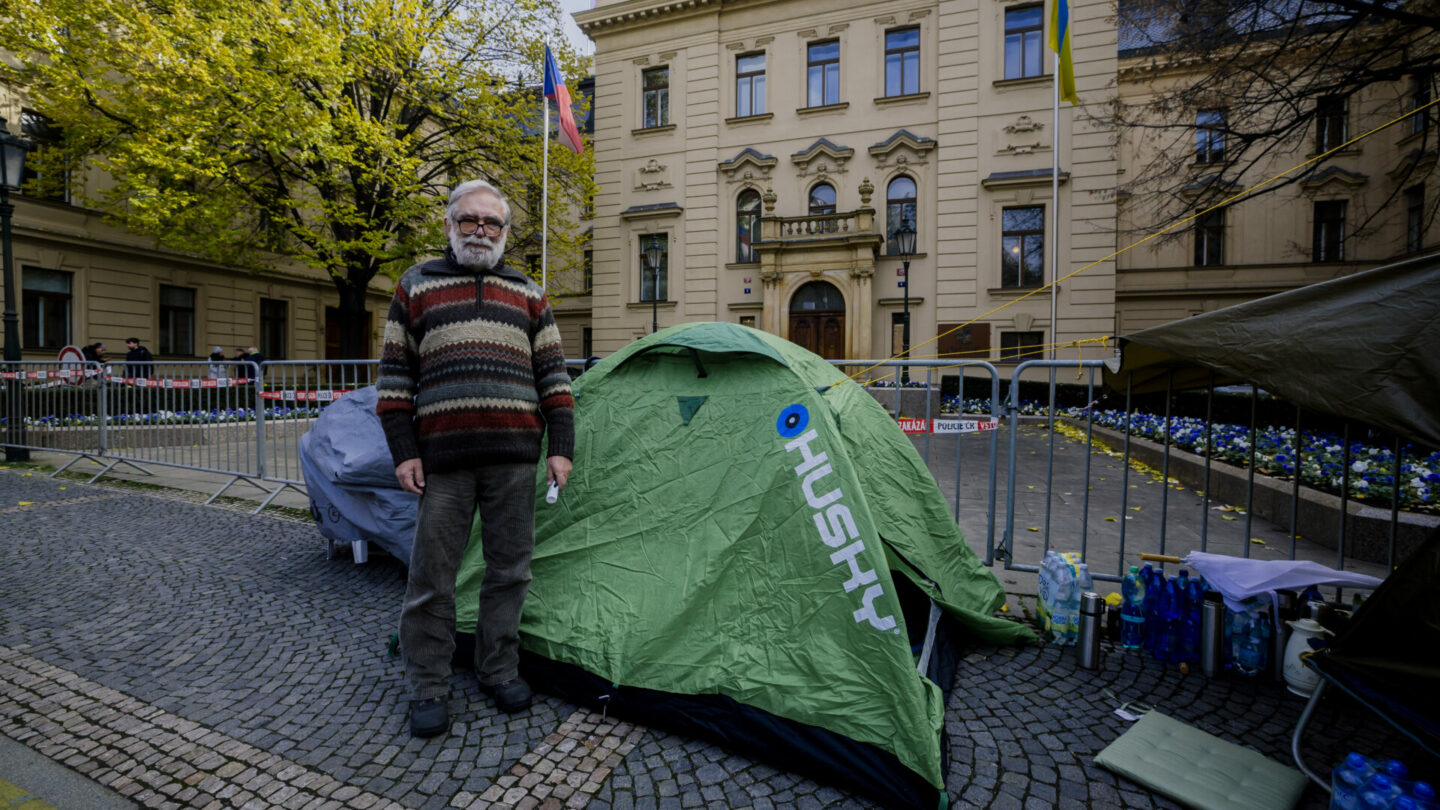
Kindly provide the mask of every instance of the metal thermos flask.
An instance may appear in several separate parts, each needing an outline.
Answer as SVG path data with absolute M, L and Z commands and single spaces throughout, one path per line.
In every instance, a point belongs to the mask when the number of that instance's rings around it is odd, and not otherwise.
M 1226 610 L 1222 596 L 1219 592 L 1211 590 L 1204 593 L 1201 611 L 1200 644 L 1200 663 L 1202 674 L 1206 677 L 1215 677 L 1223 671 L 1225 662 L 1224 627 Z
M 1283 662 L 1292 631 L 1289 621 L 1299 618 L 1298 594 L 1294 590 L 1280 589 L 1275 592 L 1276 596 L 1272 638 L 1273 646 L 1269 660 L 1275 682 L 1284 682 Z
M 1092 592 L 1084 592 L 1081 596 L 1081 601 L 1077 645 L 1078 665 L 1084 669 L 1095 669 L 1099 666 L 1100 640 L 1103 625 L 1102 621 L 1103 601 L 1099 594 Z

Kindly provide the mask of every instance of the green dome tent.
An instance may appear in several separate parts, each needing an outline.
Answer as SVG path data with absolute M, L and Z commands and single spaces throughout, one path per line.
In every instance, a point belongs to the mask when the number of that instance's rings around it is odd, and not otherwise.
M 992 614 L 1005 602 L 1001 586 L 966 544 L 939 489 L 908 439 L 869 394 L 820 357 L 773 335 L 732 324 L 700 323 L 673 327 L 634 342 L 577 378 L 575 472 L 556 505 L 537 498 L 537 545 L 521 631 L 526 673 L 541 690 L 659 727 L 716 738 L 751 755 L 860 790 L 895 806 L 944 807 L 943 690 L 952 683 L 960 638 L 1003 644 L 1034 638 L 1025 626 Z M 457 583 L 458 628 L 474 627 L 483 566 L 477 525 Z

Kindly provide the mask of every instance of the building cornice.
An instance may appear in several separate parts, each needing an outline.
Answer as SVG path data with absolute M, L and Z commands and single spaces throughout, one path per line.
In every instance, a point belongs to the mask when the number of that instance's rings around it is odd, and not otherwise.
M 720 0 L 629 0 L 597 8 L 572 15 L 581 31 L 592 38 L 594 34 L 603 30 L 648 24 L 663 17 L 703 10 L 709 7 L 719 7 Z

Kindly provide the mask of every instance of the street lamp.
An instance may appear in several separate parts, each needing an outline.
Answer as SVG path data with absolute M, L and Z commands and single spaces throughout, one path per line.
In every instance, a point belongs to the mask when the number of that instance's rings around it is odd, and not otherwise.
M 9 199 L 9 191 L 19 190 L 23 177 L 25 157 L 31 146 L 26 140 L 10 134 L 4 118 L 0 117 L 0 171 L 0 248 L 3 252 L 4 311 L 3 315 L 4 333 L 3 359 L 8 365 L 21 360 L 21 354 L 13 266 L 11 221 L 14 209 Z M 7 461 L 29 461 L 29 450 L 19 446 L 25 444 L 23 417 L 21 410 L 21 384 L 17 379 L 7 382 L 7 434 L 5 456 Z M 17 366 L 9 365 L 8 370 L 15 371 Z
M 652 333 L 658 331 L 659 271 L 661 262 L 664 258 L 665 250 L 662 242 L 663 236 L 650 236 L 643 251 L 645 260 L 650 269 L 652 276 Z
M 916 232 L 912 222 L 907 217 L 893 233 L 893 237 L 898 252 L 903 258 L 904 293 L 902 339 L 902 356 L 908 360 L 911 337 L 909 306 L 909 268 L 911 259 L 915 249 Z M 901 383 L 909 383 L 909 368 L 906 364 L 902 369 Z

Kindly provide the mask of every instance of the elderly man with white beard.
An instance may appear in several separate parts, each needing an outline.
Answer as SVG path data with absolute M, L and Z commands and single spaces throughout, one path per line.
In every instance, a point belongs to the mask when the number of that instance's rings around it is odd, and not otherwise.
M 475 179 L 453 188 L 444 220 L 449 246 L 444 257 L 414 265 L 397 282 L 384 334 L 377 407 L 401 487 L 421 496 L 399 633 L 410 692 L 410 732 L 419 738 L 444 734 L 449 728 L 450 663 L 455 647 L 455 579 L 478 505 L 485 571 L 482 581 L 474 663 L 480 685 L 504 712 L 515 713 L 530 706 L 531 690 L 518 673 L 519 621 L 531 578 L 536 474 L 542 439 L 548 432 L 547 481 L 563 488 L 571 471 L 574 441 L 573 402 L 559 334 L 545 292 L 525 275 L 506 266 L 502 255 L 509 230 L 509 206 L 495 186 Z

